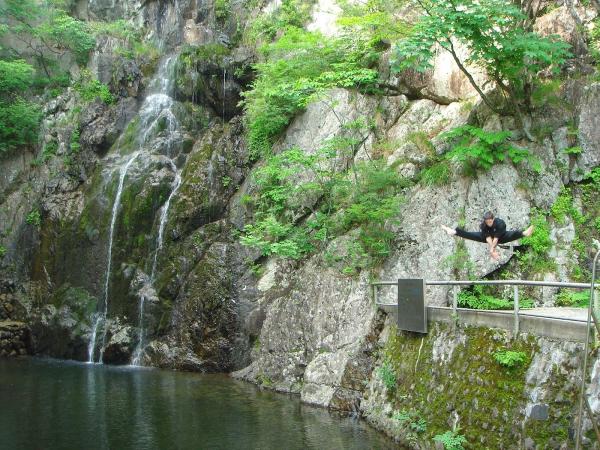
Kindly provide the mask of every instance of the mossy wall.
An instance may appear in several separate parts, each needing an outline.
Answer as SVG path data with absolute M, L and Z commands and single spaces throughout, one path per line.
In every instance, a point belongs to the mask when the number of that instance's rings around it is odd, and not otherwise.
M 387 326 L 382 336 L 378 368 L 374 371 L 361 408 L 369 421 L 408 446 L 422 448 L 435 448 L 433 437 L 458 427 L 469 443 L 467 448 L 495 449 L 522 448 L 572 448 L 575 410 L 578 390 L 577 377 L 583 351 L 580 344 L 551 341 L 526 335 L 512 341 L 509 332 L 493 329 L 435 324 L 427 335 L 404 332 L 397 333 L 395 326 Z M 526 363 L 511 368 L 503 367 L 494 356 L 496 352 L 508 349 L 526 354 Z M 425 431 L 417 427 L 419 420 L 426 424 Z

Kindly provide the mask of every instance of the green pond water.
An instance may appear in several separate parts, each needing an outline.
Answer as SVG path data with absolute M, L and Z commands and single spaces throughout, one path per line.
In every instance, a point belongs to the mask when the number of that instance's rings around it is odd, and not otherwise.
M 93 365 L 55 360 L 25 359 L 21 360 L 0 360 L 0 449 L 54 450 L 59 449 L 350 449 L 381 449 L 393 448 L 389 441 L 362 421 L 329 413 L 325 410 L 302 405 L 297 397 L 269 392 L 222 375 L 208 375 L 129 367 Z

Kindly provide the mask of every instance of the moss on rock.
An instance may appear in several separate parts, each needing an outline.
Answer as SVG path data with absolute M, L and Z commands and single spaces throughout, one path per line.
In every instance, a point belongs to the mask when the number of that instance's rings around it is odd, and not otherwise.
M 569 428 L 572 424 L 572 412 L 576 391 L 566 377 L 560 375 L 566 368 L 557 366 L 544 384 L 544 408 L 549 412 L 547 420 L 534 420 L 528 416 L 527 407 L 534 400 L 531 393 L 534 387 L 527 384 L 528 366 L 540 350 L 537 338 L 525 335 L 512 341 L 506 331 L 474 327 L 454 327 L 436 323 L 426 336 L 405 332 L 396 333 L 395 326 L 390 327 L 387 341 L 381 351 L 378 365 L 392 370 L 396 385 L 386 387 L 380 377 L 381 370 L 374 370 L 370 390 L 363 408 L 367 418 L 377 426 L 385 429 L 399 440 L 408 444 L 416 437 L 395 417 L 399 411 L 411 411 L 426 422 L 428 428 L 417 437 L 421 448 L 434 448 L 433 437 L 451 429 L 457 424 L 473 448 L 498 449 L 524 445 L 526 439 L 532 440 L 540 448 L 557 448 L 564 444 L 569 445 Z M 508 349 L 527 354 L 527 363 L 513 368 L 503 367 L 494 357 L 494 353 Z

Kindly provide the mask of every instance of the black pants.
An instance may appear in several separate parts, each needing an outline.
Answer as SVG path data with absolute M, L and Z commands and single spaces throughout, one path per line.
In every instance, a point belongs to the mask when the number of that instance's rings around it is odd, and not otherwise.
M 487 242 L 481 231 L 475 232 L 469 232 L 464 230 L 460 228 L 456 228 L 456 236 L 466 239 L 475 241 L 485 243 Z M 523 232 L 519 230 L 513 230 L 509 231 L 506 231 L 503 235 L 499 237 L 498 243 L 500 244 L 510 242 L 524 237 Z

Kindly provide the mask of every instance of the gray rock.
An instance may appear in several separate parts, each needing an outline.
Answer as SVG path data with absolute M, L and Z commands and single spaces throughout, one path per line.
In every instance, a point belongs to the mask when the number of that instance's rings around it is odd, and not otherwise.
M 578 135 L 583 151 L 577 159 L 576 166 L 571 172 L 571 178 L 575 180 L 581 180 L 586 173 L 600 164 L 600 116 L 598 112 L 600 109 L 600 83 L 594 83 L 584 89 L 579 117 L 579 128 Z

